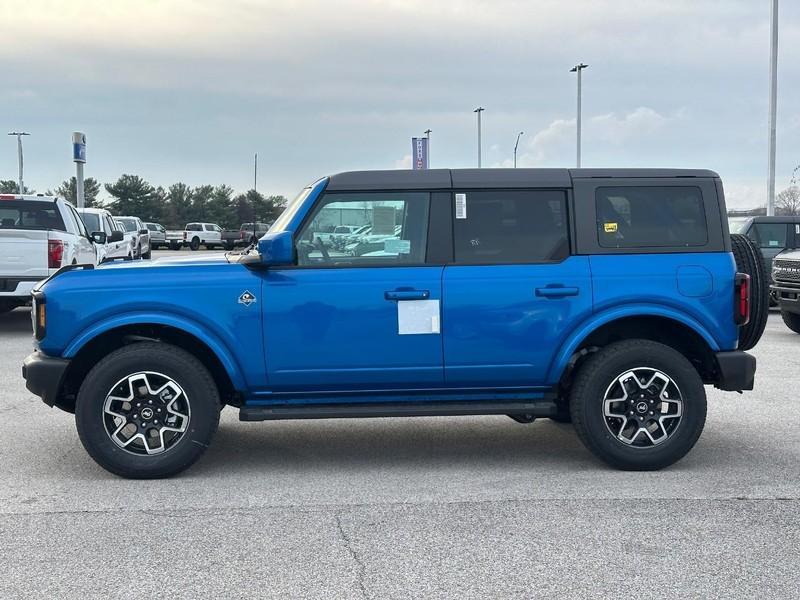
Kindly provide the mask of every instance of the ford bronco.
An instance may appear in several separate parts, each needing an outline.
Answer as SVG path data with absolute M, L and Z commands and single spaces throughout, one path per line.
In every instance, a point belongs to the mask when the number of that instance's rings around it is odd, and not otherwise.
M 436 170 L 347 172 L 323 178 L 302 191 L 255 246 L 244 252 L 182 260 L 65 267 L 34 289 L 32 314 L 36 349 L 22 366 L 28 389 L 49 405 L 74 413 L 78 434 L 88 453 L 105 469 L 128 478 L 172 476 L 191 465 L 211 443 L 223 405 L 236 407 L 242 421 L 319 418 L 457 415 L 506 415 L 524 424 L 541 417 L 572 423 L 584 446 L 609 465 L 630 470 L 660 469 L 682 458 L 699 439 L 706 417 L 705 384 L 733 392 L 753 389 L 756 359 L 745 351 L 757 344 L 766 323 L 768 287 L 760 252 L 746 236 L 730 235 L 719 175 L 706 170 L 553 169 Z M 351 253 L 315 233 L 348 224 L 370 245 L 366 252 Z

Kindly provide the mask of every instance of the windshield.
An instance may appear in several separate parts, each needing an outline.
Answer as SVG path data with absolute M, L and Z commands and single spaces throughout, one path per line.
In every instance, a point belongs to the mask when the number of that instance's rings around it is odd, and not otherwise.
M 117 219 L 117 222 L 123 227 L 126 232 L 133 232 L 137 231 L 137 225 L 134 219 Z
M 101 227 L 98 215 L 93 213 L 79 213 L 86 227 L 89 232 L 99 232 L 103 231 L 102 227 Z
M 295 198 L 284 210 L 269 229 L 269 232 L 277 232 L 284 231 L 288 224 L 296 214 L 301 206 L 312 190 L 314 186 L 310 186 L 303 189 Z

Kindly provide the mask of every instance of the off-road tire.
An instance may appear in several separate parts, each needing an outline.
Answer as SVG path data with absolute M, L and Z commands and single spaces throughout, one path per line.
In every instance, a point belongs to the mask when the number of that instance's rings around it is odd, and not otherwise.
M 800 334 L 800 314 L 793 313 L 781 310 L 781 316 L 786 326 L 791 330 L 796 333 Z
M 702 381 L 696 370 L 686 358 L 671 347 L 648 340 L 636 339 L 614 343 L 591 355 L 579 368 L 570 391 L 570 409 L 573 425 L 582 443 L 596 456 L 611 466 L 619 469 L 636 471 L 657 470 L 673 464 L 688 453 L 701 435 L 706 419 L 706 396 Z M 670 378 L 679 388 L 683 402 L 683 414 L 674 432 L 659 444 L 646 447 L 634 447 L 621 441 L 610 431 L 603 413 L 603 401 L 606 391 L 617 378 L 628 370 L 641 367 L 657 369 Z
M 764 260 L 761 251 L 749 237 L 741 234 L 731 234 L 731 240 L 732 248 L 737 270 L 750 276 L 750 321 L 745 325 L 740 327 L 738 350 L 751 350 L 758 342 L 762 336 L 765 328 L 769 312 L 769 279 L 764 267 Z
M 126 478 L 143 479 L 168 477 L 186 469 L 198 459 L 209 445 L 218 426 L 220 410 L 220 401 L 215 382 L 205 367 L 193 356 L 180 348 L 165 343 L 141 342 L 120 348 L 104 358 L 91 370 L 82 383 L 77 397 L 75 417 L 79 437 L 89 455 L 107 471 Z M 117 445 L 106 431 L 103 412 L 106 396 L 116 383 L 129 375 L 149 371 L 165 375 L 176 382 L 185 392 L 191 411 L 187 428 L 175 445 L 158 454 L 141 455 L 133 453 Z

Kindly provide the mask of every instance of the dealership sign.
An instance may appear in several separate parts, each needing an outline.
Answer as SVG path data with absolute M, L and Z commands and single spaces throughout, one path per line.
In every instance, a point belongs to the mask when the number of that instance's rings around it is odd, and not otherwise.
M 72 137 L 73 147 L 73 160 L 77 163 L 86 163 L 86 134 L 79 132 L 74 132 Z
M 414 137 L 412 140 L 412 168 L 415 170 L 428 169 L 428 138 L 418 138 Z

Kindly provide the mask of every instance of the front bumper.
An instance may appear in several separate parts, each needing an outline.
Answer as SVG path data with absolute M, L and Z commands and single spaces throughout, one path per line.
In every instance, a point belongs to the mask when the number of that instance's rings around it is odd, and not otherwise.
M 727 391 L 739 391 L 752 390 L 754 385 L 754 380 L 756 369 L 756 360 L 754 356 L 742 351 L 731 351 L 729 352 L 719 352 L 715 353 L 715 357 L 718 369 L 718 378 L 715 383 L 715 387 Z
M 770 286 L 770 291 L 774 296 L 780 307 L 783 311 L 800 314 L 800 284 L 781 282 L 777 282 Z
M 56 404 L 64 374 L 70 362 L 66 359 L 51 357 L 39 352 L 34 352 L 23 361 L 22 374 L 26 382 L 27 389 L 32 393 L 38 396 L 49 406 Z

